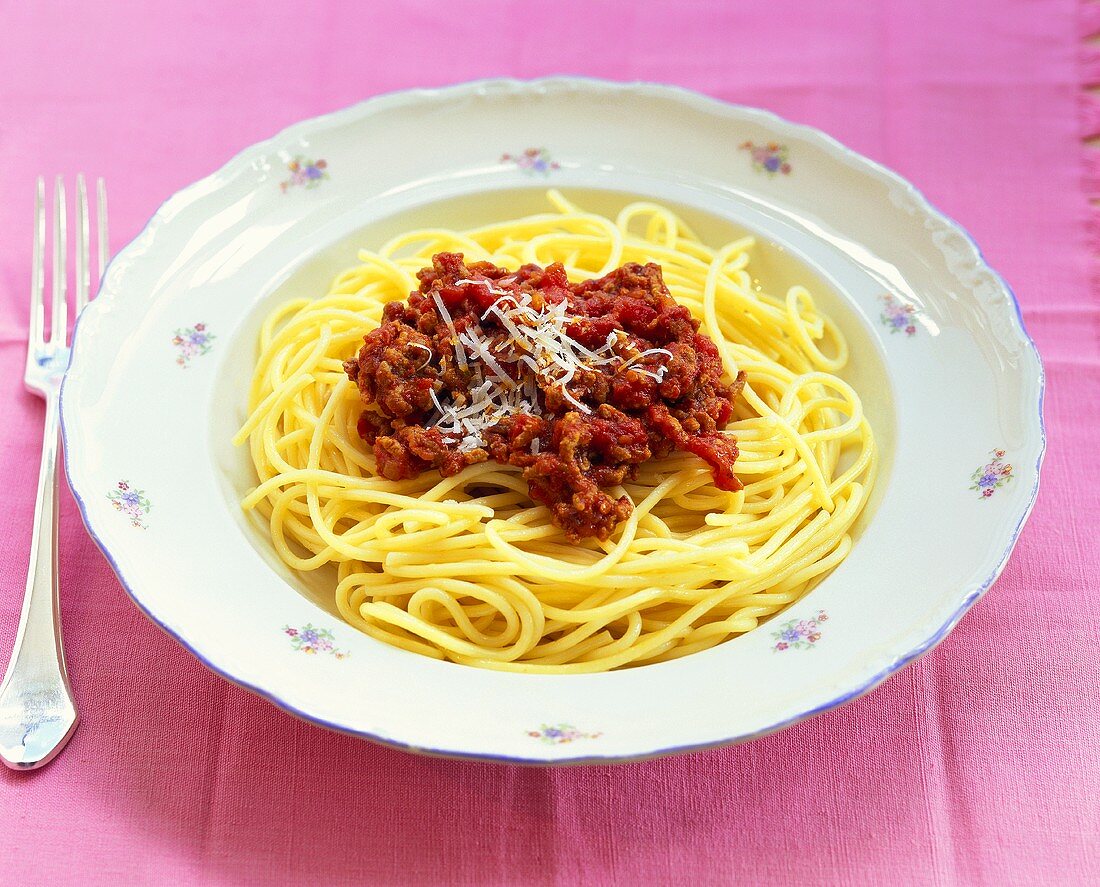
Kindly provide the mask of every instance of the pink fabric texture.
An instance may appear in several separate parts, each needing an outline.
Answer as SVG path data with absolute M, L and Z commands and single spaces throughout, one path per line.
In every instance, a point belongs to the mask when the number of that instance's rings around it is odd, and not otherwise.
M 23 590 L 40 438 L 41 402 L 22 391 L 34 174 L 105 175 L 110 187 L 113 248 L 122 248 L 170 193 L 217 168 L 237 150 L 295 121 L 386 91 L 499 75 L 577 74 L 675 83 L 815 125 L 908 178 L 971 232 L 1016 292 L 1047 369 L 1048 451 L 1038 505 L 1002 578 L 941 646 L 872 693 L 846 707 L 746 745 L 644 763 L 576 769 L 530 769 L 414 757 L 305 724 L 213 675 L 136 611 L 86 532 L 68 492 L 63 497 L 61 562 L 66 647 L 83 722 L 67 750 L 46 770 L 0 774 L 0 884 L 134 883 L 513 884 L 1086 884 L 1099 882 L 1100 712 L 1100 474 L 1093 444 L 1100 421 L 1100 310 L 1091 256 L 1097 235 L 1087 200 L 1100 185 L 1100 166 L 1079 141 L 1100 127 L 1100 114 L 1082 88 L 1100 77 L 1100 62 L 1083 38 L 1100 27 L 1096 6 L 1061 0 L 849 0 L 744 4 L 691 0 L 615 3 L 398 0 L 385 4 L 176 2 L 0 2 L 0 404 L 0 457 L 5 481 L 0 489 L 0 657 L 11 649 Z M 925 556 L 917 528 L 908 540 L 916 570 Z

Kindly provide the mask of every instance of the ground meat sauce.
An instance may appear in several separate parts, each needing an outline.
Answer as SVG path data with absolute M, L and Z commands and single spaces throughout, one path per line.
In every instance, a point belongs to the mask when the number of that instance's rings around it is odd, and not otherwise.
M 734 492 L 742 486 L 732 470 L 739 451 L 733 438 L 720 433 L 731 419 L 734 400 L 745 383 L 742 372 L 731 386 L 721 382 L 722 363 L 716 344 L 698 331 L 699 323 L 668 294 L 659 265 L 629 263 L 601 278 L 570 285 L 562 265 L 525 265 L 514 273 L 486 262 L 464 263 L 462 254 L 440 253 L 418 275 L 420 286 L 406 301 L 386 304 L 381 325 L 366 335 L 359 355 L 343 365 L 366 406 L 358 425 L 359 434 L 373 447 L 379 473 L 392 481 L 411 478 L 431 469 L 452 477 L 468 465 L 489 460 L 521 467 L 533 500 L 546 506 L 571 542 L 592 536 L 604 541 L 634 508 L 626 496 L 614 498 L 606 490 L 634 477 L 639 464 L 677 449 L 695 454 L 710 464 L 717 487 Z M 555 315 L 563 353 L 581 357 L 576 365 L 537 352 L 515 334 L 524 317 L 538 321 Z M 491 388 L 512 398 L 502 407 L 484 414 L 480 429 L 456 417 Z M 510 329 L 502 309 L 515 308 Z M 487 345 L 488 360 L 473 344 Z

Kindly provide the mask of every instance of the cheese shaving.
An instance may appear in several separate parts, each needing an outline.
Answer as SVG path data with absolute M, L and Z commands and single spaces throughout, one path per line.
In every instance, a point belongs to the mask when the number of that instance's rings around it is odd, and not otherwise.
M 427 346 L 417 342 L 409 341 L 408 345 L 419 349 L 427 353 L 423 362 L 417 369 L 417 373 L 431 362 L 434 352 Z
M 455 350 L 457 361 L 462 371 L 466 371 L 468 366 L 463 347 L 459 340 L 458 334 L 453 322 L 451 315 L 437 292 L 432 292 L 433 299 L 442 319 L 448 327 L 451 333 L 450 340 Z

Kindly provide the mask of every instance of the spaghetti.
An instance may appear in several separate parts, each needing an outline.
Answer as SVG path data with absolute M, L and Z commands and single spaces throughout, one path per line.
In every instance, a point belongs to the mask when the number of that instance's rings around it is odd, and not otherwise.
M 796 285 L 782 299 L 754 291 L 748 269 L 751 237 L 711 250 L 671 211 L 654 203 L 632 202 L 614 220 L 586 213 L 552 190 L 547 194 L 556 211 L 464 231 L 422 230 L 400 235 L 375 252 L 360 251 L 361 264 L 339 275 L 324 298 L 287 301 L 265 319 L 249 399 L 249 414 L 234 443 L 248 443 L 259 482 L 242 503 L 265 516 L 278 557 L 296 571 L 336 566 L 336 604 L 345 619 L 368 635 L 407 650 L 468 665 L 533 673 L 585 673 L 662 661 L 701 651 L 749 630 L 802 596 L 850 552 L 852 526 L 864 506 L 876 471 L 876 448 L 858 396 L 837 374 L 847 361 L 847 344 L 835 324 L 817 309 L 809 291 Z M 706 463 L 687 451 L 645 461 L 612 492 L 634 506 L 607 539 L 568 541 L 546 506 L 533 503 L 520 468 L 490 460 L 469 465 L 450 478 L 431 470 L 399 481 L 385 479 L 357 430 L 363 403 L 343 368 L 370 328 L 380 325 L 384 306 L 417 290 L 416 272 L 442 251 L 507 268 L 561 262 L 571 283 L 602 276 L 627 263 L 657 263 L 673 299 L 687 308 L 719 350 L 728 384 L 742 371 L 746 381 L 725 432 L 737 440 L 739 491 L 720 489 Z

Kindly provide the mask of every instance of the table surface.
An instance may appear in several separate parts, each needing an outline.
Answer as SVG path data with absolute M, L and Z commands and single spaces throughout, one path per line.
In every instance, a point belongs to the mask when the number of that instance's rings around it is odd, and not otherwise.
M 386 91 L 501 75 L 528 77 L 557 73 L 670 82 L 815 125 L 915 182 L 934 204 L 968 228 L 1017 294 L 1046 365 L 1049 448 L 1037 507 L 1002 578 L 941 646 L 872 693 L 839 710 L 742 746 L 637 764 L 575 769 L 532 769 L 414 757 L 307 725 L 215 676 L 138 613 L 86 533 L 67 492 L 61 510 L 64 635 L 82 724 L 65 752 L 44 771 L 0 774 L 0 883 L 387 883 L 728 883 L 1085 884 L 1100 880 L 1095 841 L 1100 831 L 1100 621 L 1099 470 L 1089 442 L 1100 425 L 1100 316 L 1093 257 L 1099 236 L 1088 200 L 1100 187 L 1100 167 L 1080 140 L 1100 129 L 1100 112 L 1082 86 L 1100 78 L 1100 54 L 1083 37 L 1100 29 L 1096 4 L 1057 0 L 770 2 L 531 3 L 403 0 L 387 3 L 77 3 L 0 1 L 0 367 L 0 461 L 7 477 L 0 494 L 0 659 L 15 634 L 27 558 L 43 408 L 20 384 L 27 319 L 33 177 L 39 173 L 103 175 L 110 185 L 113 248 L 120 249 L 169 194 L 218 167 L 235 152 L 292 122 Z M 917 531 L 909 541 L 916 569 L 924 556 Z

